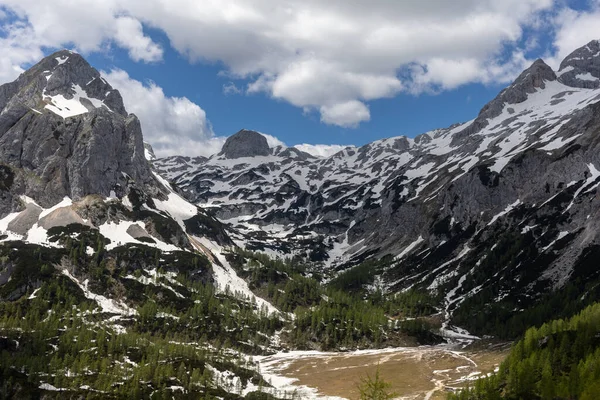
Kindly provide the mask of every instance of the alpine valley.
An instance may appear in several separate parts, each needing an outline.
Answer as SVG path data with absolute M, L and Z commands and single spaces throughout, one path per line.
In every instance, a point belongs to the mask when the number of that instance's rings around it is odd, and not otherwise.
M 459 390 L 482 375 L 475 388 L 458 392 L 456 398 L 585 398 L 600 387 L 600 310 L 595 303 L 600 297 L 600 41 L 593 41 L 570 54 L 555 72 L 540 59 L 482 109 L 476 119 L 409 138 L 397 137 L 345 149 L 329 157 L 316 157 L 293 147 L 270 147 L 264 134 L 245 129 L 228 138 L 220 153 L 209 158 L 176 156 L 156 159 L 150 145 L 144 143 L 139 119 L 126 111 L 120 93 L 77 53 L 63 50 L 49 56 L 0 89 L 0 398 L 219 398 L 223 399 L 352 398 L 372 381 L 359 378 L 377 367 L 403 398 L 444 398 L 446 390 Z M 504 362 L 509 342 L 520 338 Z

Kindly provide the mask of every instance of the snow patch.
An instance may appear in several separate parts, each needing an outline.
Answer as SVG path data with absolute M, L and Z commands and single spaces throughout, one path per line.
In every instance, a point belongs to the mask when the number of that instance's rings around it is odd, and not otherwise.
M 92 293 L 88 288 L 89 280 L 86 280 L 82 283 L 77 279 L 65 268 L 61 272 L 75 283 L 83 292 L 86 298 L 95 301 L 102 310 L 102 312 L 128 316 L 132 316 L 137 314 L 136 310 L 133 309 L 121 302 L 116 302 L 116 301 L 97 294 Z

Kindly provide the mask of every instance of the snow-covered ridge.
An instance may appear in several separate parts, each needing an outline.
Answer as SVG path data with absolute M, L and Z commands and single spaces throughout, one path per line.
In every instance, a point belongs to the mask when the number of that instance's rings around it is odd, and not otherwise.
M 109 220 L 97 226 L 79 216 L 76 211 L 80 204 L 67 197 L 50 208 L 43 208 L 32 199 L 26 196 L 21 196 L 22 203 L 26 206 L 23 211 L 11 213 L 0 220 L 0 243 L 17 240 L 49 247 L 62 247 L 60 243 L 50 240 L 48 230 L 53 227 L 66 226 L 73 223 L 87 226 L 97 231 L 111 242 L 103 247 L 109 251 L 121 246 L 132 244 L 154 247 L 164 253 L 179 251 L 197 251 L 207 256 L 213 263 L 213 273 L 216 286 L 219 290 L 250 299 L 256 303 L 258 308 L 257 312 L 280 315 L 279 311 L 267 301 L 254 295 L 244 280 L 238 277 L 222 254 L 228 250 L 212 241 L 212 238 L 189 235 L 189 239 L 193 247 L 185 248 L 166 242 L 151 234 L 152 230 L 148 229 L 144 221 L 132 220 Z M 196 216 L 199 211 L 196 206 L 188 202 L 170 188 L 170 184 L 158 175 L 154 176 L 167 192 L 164 198 L 153 198 L 154 208 L 144 205 L 144 209 L 164 217 L 169 217 L 181 227 L 182 231 L 186 232 L 185 221 Z M 80 281 L 63 266 L 62 273 L 79 286 L 88 299 L 96 301 L 103 311 L 107 313 L 123 315 L 131 315 L 136 313 L 124 304 L 89 291 L 87 281 Z M 102 201 L 107 204 L 118 204 L 131 210 L 132 205 L 127 197 L 120 199 L 112 193 Z M 94 255 L 94 249 L 89 247 L 85 250 L 88 255 Z M 148 285 L 148 282 L 132 277 L 127 277 Z M 156 276 L 156 270 L 148 270 L 147 274 Z M 178 297 L 182 296 L 169 286 L 168 289 L 173 291 Z M 72 238 L 76 237 L 79 233 L 73 233 Z M 166 277 L 173 283 L 172 277 Z
M 492 173 L 501 173 L 508 164 L 526 151 L 533 150 L 553 154 L 576 142 L 578 138 L 566 129 L 578 112 L 600 100 L 600 89 L 571 87 L 554 79 L 526 94 L 526 101 L 513 104 L 504 103 L 497 117 L 488 118 L 486 126 L 472 134 L 467 134 L 475 120 L 422 134 L 415 138 L 397 137 L 379 140 L 359 148 L 346 147 L 326 157 L 303 159 L 276 151 L 272 155 L 229 159 L 217 156 L 194 162 L 175 157 L 155 160 L 154 164 L 163 174 L 186 190 L 190 199 L 200 205 L 211 209 L 223 221 L 246 236 L 261 232 L 267 233 L 264 249 L 275 248 L 283 242 L 296 241 L 305 236 L 319 237 L 324 228 L 331 239 L 330 253 L 335 250 L 335 258 L 345 260 L 357 238 L 344 242 L 347 232 L 360 227 L 359 220 L 369 214 L 368 210 L 390 204 L 434 202 L 446 186 L 456 182 L 475 168 L 484 165 Z M 487 223 L 492 223 L 512 210 L 501 213 L 506 204 L 501 209 L 486 215 Z

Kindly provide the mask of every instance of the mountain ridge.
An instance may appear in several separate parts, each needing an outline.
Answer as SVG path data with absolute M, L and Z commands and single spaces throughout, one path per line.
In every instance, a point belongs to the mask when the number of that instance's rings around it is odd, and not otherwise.
M 1 394 L 59 397 L 175 397 L 266 398 L 289 397 L 251 357 L 291 349 L 343 350 L 442 343 L 463 346 L 487 335 L 510 340 L 522 334 L 527 326 L 572 314 L 600 298 L 600 277 L 597 272 L 600 238 L 600 89 L 589 86 L 596 63 L 594 42 L 570 58 L 561 75 L 537 60 L 473 120 L 416 136 L 383 139 L 358 148 L 348 147 L 329 157 L 316 158 L 293 147 L 273 146 L 258 132 L 242 130 L 229 141 L 226 151 L 211 157 L 176 157 L 155 160 L 151 146 L 144 143 L 138 119 L 123 108 L 121 98 L 82 57 L 64 50 L 47 57 L 12 83 L 0 86 L 0 350 L 0 374 L 8 384 L 0 388 Z
M 401 137 L 379 140 L 356 149 L 348 148 L 324 159 L 306 160 L 280 156 L 273 151 L 271 155 L 224 161 L 217 156 L 179 169 L 172 159 L 155 160 L 154 165 L 182 188 L 190 201 L 210 209 L 228 228 L 237 245 L 275 255 L 292 255 L 313 264 L 319 273 L 336 274 L 366 260 L 390 257 L 394 260 L 374 278 L 383 280 L 385 290 L 391 293 L 415 287 L 425 288 L 444 296 L 448 318 L 468 299 L 480 298 L 488 289 L 495 293 L 494 298 L 533 304 L 544 290 L 557 290 L 567 284 L 583 262 L 582 258 L 600 242 L 598 223 L 590 204 L 595 204 L 600 162 L 597 151 L 600 122 L 597 117 L 600 93 L 577 77 L 572 81 L 565 81 L 542 61 L 538 60 L 481 110 L 475 120 L 422 134 L 412 139 Z M 480 283 L 477 275 L 487 276 L 489 271 L 478 271 L 478 262 L 494 252 L 494 245 L 501 236 L 513 234 L 527 239 L 526 252 L 516 256 L 501 276 Z M 595 59 L 589 50 L 590 57 L 581 68 L 594 68 Z M 528 276 L 518 284 L 512 284 L 515 274 Z M 596 41 L 582 48 L 593 49 Z

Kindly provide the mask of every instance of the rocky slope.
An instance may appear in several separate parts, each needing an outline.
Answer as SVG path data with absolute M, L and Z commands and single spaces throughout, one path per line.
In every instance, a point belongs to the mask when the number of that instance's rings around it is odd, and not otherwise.
M 198 254 L 203 260 L 195 270 L 186 272 L 205 282 L 213 282 L 223 290 L 229 285 L 254 298 L 253 294 L 235 276 L 226 263 L 219 261 L 221 247 L 233 243 L 220 223 L 203 210 L 187 202 L 153 170 L 146 157 L 153 158 L 152 149 L 144 145 L 139 120 L 125 110 L 121 96 L 79 54 L 64 50 L 48 56 L 20 76 L 16 81 L 0 87 L 0 245 L 21 242 L 58 249 L 54 262 L 79 285 L 83 280 L 60 257 L 61 249 L 67 249 L 77 240 L 82 248 L 80 256 L 97 256 L 100 248 L 111 257 L 122 248 L 142 247 L 163 253 Z M 0 299 L 15 299 L 24 293 L 40 286 L 40 281 L 26 281 L 2 292 Z M 10 281 L 17 264 L 3 261 L 0 266 L 0 286 Z M 172 273 L 181 273 L 184 266 L 164 265 Z M 139 266 L 144 270 L 152 267 L 150 260 L 139 260 Z M 272 307 L 257 297 L 258 309 L 263 304 Z M 120 302 L 115 311 L 130 306 Z M 115 300 L 108 298 L 106 302 L 115 305 Z
M 280 348 L 278 331 L 284 324 L 283 314 L 270 303 L 254 294 L 229 264 L 222 249 L 233 244 L 220 222 L 202 209 L 190 203 L 153 170 L 148 160 L 154 159 L 152 148 L 144 144 L 139 119 L 125 110 L 121 96 L 80 55 L 62 50 L 41 60 L 13 82 L 0 86 L 0 327 L 1 377 L 0 398 L 60 398 L 152 397 L 214 397 L 241 398 L 266 384 L 249 357 L 239 353 L 255 354 Z
M 297 388 L 280 388 L 270 384 L 251 355 L 267 354 L 287 347 L 328 350 L 440 343 L 442 339 L 427 320 L 435 307 L 432 297 L 420 291 L 366 302 L 362 293 L 348 293 L 343 282 L 325 287 L 305 266 L 234 248 L 234 240 L 245 241 L 245 231 L 225 226 L 206 209 L 186 201 L 178 188 L 160 177 L 213 163 L 235 170 L 240 160 L 273 159 L 309 164 L 318 160 L 294 148 L 271 149 L 263 135 L 246 130 L 228 140 L 221 153 L 211 159 L 176 157 L 156 163 L 158 170 L 149 163 L 155 159 L 151 146 L 144 144 L 138 118 L 126 112 L 120 95 L 78 54 L 63 50 L 46 58 L 11 83 L 0 86 L 0 354 L 0 397 L 12 398 L 264 398 L 289 398 Z M 250 186 L 265 169 L 239 177 L 236 184 Z M 321 246 L 310 231 L 304 231 L 302 247 Z M 269 237 L 255 237 L 257 243 L 271 244 Z M 215 183 L 221 170 L 215 170 Z
M 328 158 L 316 158 L 292 148 L 265 148 L 265 141 L 253 132 L 242 130 L 228 140 L 223 152 L 208 159 L 185 159 L 174 157 L 157 160 L 154 165 L 169 179 L 183 188 L 189 200 L 212 210 L 229 228 L 239 245 L 283 255 L 292 254 L 312 261 L 321 271 L 342 270 L 363 260 L 386 258 L 387 262 L 373 280 L 389 292 L 414 287 L 426 288 L 440 294 L 447 318 L 461 306 L 496 303 L 507 313 L 531 306 L 548 290 L 557 290 L 579 278 L 589 283 L 598 278 L 589 261 L 598 255 L 600 237 L 597 188 L 600 183 L 600 74 L 600 44 L 596 40 L 569 55 L 556 72 L 539 59 L 484 108 L 474 120 L 410 138 L 398 137 L 377 141 L 359 148 L 348 148 Z M 590 290 L 579 287 L 582 296 Z

